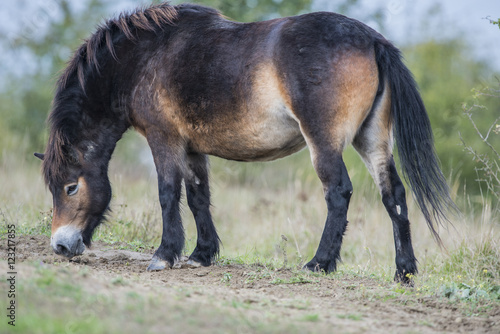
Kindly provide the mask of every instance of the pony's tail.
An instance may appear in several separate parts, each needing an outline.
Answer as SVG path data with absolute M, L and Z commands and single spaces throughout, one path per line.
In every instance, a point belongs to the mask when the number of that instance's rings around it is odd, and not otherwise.
M 409 185 L 430 229 L 438 244 L 442 245 L 441 240 L 436 230 L 435 223 L 449 222 L 445 212 L 459 212 L 449 193 L 449 188 L 441 171 L 434 147 L 432 130 L 426 110 L 418 90 L 417 85 L 410 71 L 403 63 L 400 51 L 385 39 L 380 39 L 375 42 L 375 49 L 376 59 L 381 78 L 385 78 L 389 85 L 391 96 L 391 116 L 394 127 L 395 138 L 404 178 Z

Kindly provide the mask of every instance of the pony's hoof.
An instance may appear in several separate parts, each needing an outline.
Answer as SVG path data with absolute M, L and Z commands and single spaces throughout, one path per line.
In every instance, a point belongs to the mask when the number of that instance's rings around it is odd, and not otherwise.
M 166 269 L 167 267 L 170 268 L 170 264 L 167 261 L 159 259 L 158 257 L 154 256 L 151 261 L 148 267 L 147 266 L 147 271 L 151 272 L 152 271 L 160 271 Z
M 308 263 L 302 267 L 302 271 L 310 273 L 311 272 L 321 272 L 321 269 L 318 263 L 314 264 Z
M 191 259 L 189 259 L 186 263 L 186 268 L 198 268 L 202 266 L 200 262 L 195 261 Z
M 178 269 L 185 268 L 186 264 L 187 260 L 188 262 L 188 257 L 186 256 L 182 256 L 178 259 L 176 259 L 174 265 L 173 264 L 172 269 Z
M 394 279 L 395 283 L 399 283 L 403 286 L 410 288 L 413 288 L 414 286 L 414 282 L 413 277 L 414 279 L 414 274 L 403 274 L 396 272 Z
M 312 272 L 317 273 L 325 272 L 325 271 L 322 266 L 318 262 L 313 259 L 305 265 L 304 266 L 302 269 L 304 271 Z

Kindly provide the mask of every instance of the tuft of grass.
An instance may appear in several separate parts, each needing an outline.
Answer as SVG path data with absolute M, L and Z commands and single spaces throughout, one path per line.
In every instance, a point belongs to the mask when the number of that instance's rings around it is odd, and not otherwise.
M 492 281 L 500 279 L 500 244 L 498 240 L 487 239 L 479 243 L 469 243 L 462 241 L 457 249 L 453 251 L 443 264 L 442 272 L 456 274 L 457 272 L 464 278 L 479 280 L 489 279 Z
M 361 321 L 363 319 L 362 315 L 358 314 L 346 314 L 342 315 L 337 315 L 337 318 L 342 319 L 347 319 L 357 321 Z
M 301 275 L 302 276 L 291 276 L 293 277 L 287 279 L 283 279 L 278 277 L 274 278 L 271 282 L 271 284 L 300 284 L 313 283 L 313 280 L 310 279 Z
M 302 319 L 303 321 L 312 322 L 317 322 L 321 319 L 320 318 L 318 314 L 306 314 L 308 315 L 304 315 Z
M 114 285 L 126 285 L 126 282 L 122 276 L 118 276 L 114 278 L 113 278 L 111 282 Z
M 486 303 L 489 301 L 495 301 L 500 302 L 500 249 L 497 245 L 499 241 L 488 238 L 479 243 L 471 243 L 461 242 L 459 246 L 454 250 L 441 263 L 436 260 L 431 262 L 426 273 L 420 277 L 423 291 L 431 289 L 438 295 L 448 298 L 452 301 L 482 301 Z
M 216 259 L 215 264 L 218 265 L 222 266 L 235 265 L 242 265 L 247 263 L 247 262 L 244 258 L 244 256 L 229 257 L 225 256 L 220 256 L 220 257 Z
M 0 208 L 0 238 L 4 238 L 7 233 L 7 225 L 15 225 L 15 231 L 16 235 L 41 235 L 50 236 L 51 232 L 52 213 L 52 209 L 46 211 L 42 211 L 37 213 L 32 221 L 25 221 L 20 223 L 18 217 L 13 216 L 13 213 L 7 211 Z
M 228 284 L 230 283 L 232 278 L 232 274 L 228 272 L 226 273 L 224 273 L 223 278 L 222 276 L 221 282 Z

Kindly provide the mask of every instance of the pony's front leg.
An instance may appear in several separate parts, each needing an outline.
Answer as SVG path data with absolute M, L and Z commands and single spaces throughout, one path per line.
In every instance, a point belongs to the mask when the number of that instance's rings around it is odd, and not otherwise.
M 156 251 L 147 270 L 150 271 L 162 270 L 167 267 L 172 267 L 179 259 L 184 246 L 184 231 L 179 210 L 179 203 L 181 195 L 182 172 L 178 162 L 182 160 L 182 153 L 174 150 L 172 146 L 165 145 L 168 141 L 153 135 L 148 135 L 147 138 L 152 151 L 158 176 L 159 198 L 162 211 L 163 229 L 161 243 L 159 247 Z
M 197 228 L 197 234 L 198 234 L 196 247 L 189 258 L 188 264 L 196 266 L 202 265 L 209 266 L 217 255 L 219 251 L 219 245 L 220 241 L 213 222 L 210 211 L 210 195 L 208 171 L 208 159 L 205 155 L 199 154 L 188 154 L 187 157 L 189 172 L 185 179 L 185 184 L 187 200 L 189 206 L 194 216 Z

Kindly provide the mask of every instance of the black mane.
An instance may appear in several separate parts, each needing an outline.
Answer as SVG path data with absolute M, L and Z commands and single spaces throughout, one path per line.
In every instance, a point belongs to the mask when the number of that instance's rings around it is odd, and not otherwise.
M 136 39 L 135 32 L 140 30 L 145 31 L 156 32 L 161 31 L 163 24 L 174 25 L 178 15 L 177 8 L 167 3 L 157 5 L 145 8 L 139 8 L 130 13 L 121 13 L 118 17 L 108 20 L 99 26 L 94 34 L 81 45 L 76 52 L 58 81 L 58 90 L 64 89 L 70 76 L 76 71 L 80 86 L 83 88 L 85 83 L 85 78 L 84 65 L 87 64 L 96 71 L 99 71 L 99 63 L 97 58 L 97 54 L 100 48 L 105 45 L 114 59 L 117 60 L 113 43 L 113 34 L 117 32 L 125 35 L 127 39 L 134 41 Z

